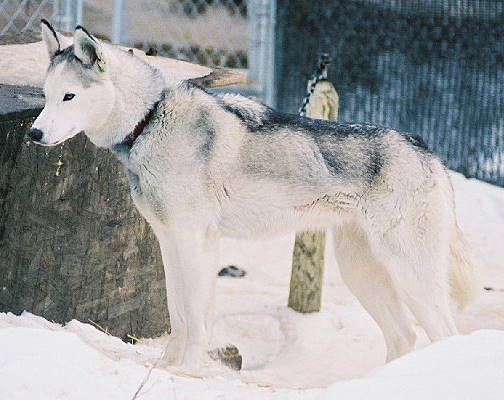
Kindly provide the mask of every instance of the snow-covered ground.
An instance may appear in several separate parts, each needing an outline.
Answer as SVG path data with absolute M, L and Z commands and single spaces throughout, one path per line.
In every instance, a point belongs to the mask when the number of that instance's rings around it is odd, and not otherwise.
M 215 367 L 205 379 L 178 376 L 163 368 L 154 368 L 138 399 L 388 399 L 472 399 L 504 399 L 504 245 L 504 190 L 454 173 L 452 177 L 455 188 L 459 223 L 481 259 L 482 290 L 479 299 L 463 312 L 454 312 L 459 330 L 467 335 L 449 338 L 431 346 L 419 327 L 418 350 L 384 366 L 385 346 L 378 328 L 342 283 L 331 245 L 327 249 L 323 310 L 319 313 L 303 315 L 286 308 L 293 235 L 266 241 L 223 240 L 221 264 L 237 264 L 248 271 L 244 279 L 219 278 L 217 296 L 216 345 L 232 343 L 238 346 L 244 358 L 244 367 L 240 374 Z M 0 313 L 0 399 L 131 399 L 163 349 L 164 339 L 145 340 L 135 345 L 127 344 L 88 325 L 73 321 L 63 327 L 26 313 L 21 316 Z

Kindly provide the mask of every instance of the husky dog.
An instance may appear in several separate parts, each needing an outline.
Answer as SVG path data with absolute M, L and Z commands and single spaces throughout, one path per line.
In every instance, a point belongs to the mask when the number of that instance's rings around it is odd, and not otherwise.
M 237 95 L 215 95 L 188 81 L 170 81 L 162 78 L 160 72 L 133 55 L 98 40 L 80 26 L 76 28 L 72 44 L 43 20 L 41 31 L 51 59 L 44 88 L 47 103 L 31 129 L 31 139 L 40 145 L 55 146 L 83 131 L 96 146 L 110 149 L 122 162 L 128 177 L 135 205 L 153 228 L 159 242 L 163 258 L 171 323 L 170 341 L 165 357 L 166 363 L 201 366 L 206 360 L 211 336 L 215 286 L 218 264 L 218 241 L 221 236 L 240 238 L 260 237 L 292 231 L 332 229 L 337 258 L 343 280 L 381 328 L 387 347 L 387 361 L 413 350 L 415 343 L 415 332 L 410 311 L 433 342 L 457 333 L 450 311 L 450 293 L 463 307 L 475 294 L 475 266 L 455 218 L 453 192 L 447 170 L 418 137 L 381 127 L 363 124 L 326 122 L 278 112 L 264 105 Z

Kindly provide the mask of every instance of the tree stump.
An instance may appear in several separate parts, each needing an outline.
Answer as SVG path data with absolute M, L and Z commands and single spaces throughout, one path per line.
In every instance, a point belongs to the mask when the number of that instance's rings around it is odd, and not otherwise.
M 84 322 L 94 321 L 115 336 L 124 337 L 129 334 L 139 337 L 151 337 L 160 335 L 169 330 L 169 324 L 163 267 L 157 241 L 149 226 L 136 210 L 130 197 L 129 188 L 122 166 L 110 152 L 96 147 L 90 143 L 84 135 L 80 135 L 57 147 L 41 147 L 33 144 L 24 137 L 35 118 L 42 109 L 44 102 L 40 89 L 0 85 L 0 312 L 20 313 L 26 310 L 61 324 L 75 318 Z
M 322 290 L 324 262 L 325 240 L 325 232 L 304 232 L 296 234 L 293 256 L 288 306 L 296 311 L 304 313 L 316 312 L 320 311 Z M 308 104 L 306 115 L 311 118 L 321 119 L 336 120 L 338 116 L 339 98 L 334 86 L 328 81 L 324 80 L 318 82 Z

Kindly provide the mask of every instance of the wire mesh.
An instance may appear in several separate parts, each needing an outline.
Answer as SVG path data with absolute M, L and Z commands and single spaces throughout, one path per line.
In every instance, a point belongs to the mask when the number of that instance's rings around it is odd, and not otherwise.
M 277 46 L 281 54 L 277 55 L 277 106 L 284 111 L 295 112 L 299 106 L 309 78 L 321 53 L 328 52 L 334 60 L 329 69 L 329 78 L 335 85 L 340 96 L 340 120 L 369 122 L 421 135 L 432 150 L 444 160 L 448 167 L 473 177 L 504 186 L 504 78 L 504 4 L 501 0 L 334 0 L 330 2 L 309 2 L 305 0 L 278 0 L 277 34 L 281 41 Z
M 151 1 L 145 0 L 123 1 L 119 9 L 114 9 L 112 1 L 85 0 L 84 24 L 100 36 L 112 40 L 114 35 L 111 22 L 115 13 L 119 13 L 121 22 L 119 43 L 142 49 L 151 53 L 199 63 L 205 65 L 238 68 L 246 68 L 248 63 L 249 32 L 246 0 L 167 0 Z
M 210 66 L 222 66 L 234 68 L 246 68 L 248 63 L 248 55 L 249 33 L 246 0 L 169 0 L 149 1 L 145 0 L 123 1 L 120 9 L 114 10 L 114 1 L 84 0 L 83 24 L 100 37 L 112 39 L 112 24 L 115 12 L 120 13 L 123 25 L 120 40 L 121 44 L 137 47 L 156 54 L 191 61 Z M 40 18 L 50 18 L 58 27 L 69 3 L 73 5 L 74 1 L 64 0 L 0 0 L 0 35 L 7 33 L 18 33 L 28 30 L 38 30 Z
M 154 2 L 140 0 L 127 2 L 127 15 L 126 20 L 127 28 L 121 41 L 123 43 L 162 55 L 199 63 L 204 65 L 237 68 L 245 68 L 247 64 L 247 54 L 249 38 L 247 20 L 247 5 L 245 0 L 163 0 Z
M 30 30 L 37 30 L 41 18 L 49 18 L 54 13 L 54 0 L 4 0 L 0 2 L 0 35 L 20 33 Z

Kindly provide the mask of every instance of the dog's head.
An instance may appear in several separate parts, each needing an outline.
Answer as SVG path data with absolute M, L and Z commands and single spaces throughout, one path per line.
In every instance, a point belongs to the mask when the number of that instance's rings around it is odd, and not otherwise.
M 49 54 L 50 62 L 44 87 L 46 101 L 44 109 L 35 121 L 30 132 L 31 139 L 36 143 L 47 146 L 53 146 L 59 144 L 81 132 L 95 130 L 104 124 L 112 110 L 115 95 L 115 91 L 111 81 L 108 76 L 108 69 L 107 54 L 102 43 L 83 28 L 79 26 L 74 30 L 73 45 L 70 39 L 55 31 L 47 21 L 42 20 L 41 26 L 43 39 L 45 43 Z

